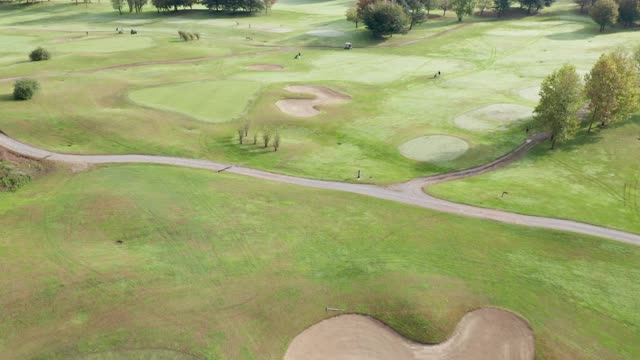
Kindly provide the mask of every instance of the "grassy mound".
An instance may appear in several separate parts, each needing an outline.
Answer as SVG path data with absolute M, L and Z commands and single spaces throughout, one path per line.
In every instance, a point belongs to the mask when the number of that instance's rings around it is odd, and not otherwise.
M 399 150 L 403 156 L 414 160 L 426 162 L 442 162 L 452 160 L 457 158 L 464 154 L 468 149 L 469 145 L 466 141 L 456 137 L 443 135 L 431 135 L 429 136 L 423 136 L 409 141 L 399 146 Z
M 159 350 L 132 354 L 145 359 L 169 349 L 207 359 L 281 359 L 290 341 L 301 331 L 327 316 L 326 305 L 375 316 L 406 336 L 433 344 L 447 338 L 467 311 L 490 304 L 512 309 L 530 322 L 536 338 L 536 354 L 542 359 L 598 359 L 639 358 L 638 338 L 640 319 L 637 306 L 640 248 L 591 237 L 465 218 L 352 194 L 311 189 L 226 174 L 164 166 L 124 165 L 99 168 L 71 175 L 60 172 L 44 177 L 15 193 L 0 193 L 0 267 L 0 353 L 7 359 L 74 359 L 97 353 L 128 359 L 127 350 Z
M 454 123 L 459 127 L 467 130 L 476 131 L 488 131 L 503 130 L 507 128 L 510 123 L 520 120 L 529 119 L 532 115 L 533 108 L 526 106 L 514 104 L 494 104 L 459 115 L 454 118 Z
M 160 109 L 178 112 L 193 117 L 202 121 L 218 123 L 230 121 L 244 113 L 248 103 L 255 95 L 260 87 L 259 83 L 244 81 L 223 80 L 217 81 L 191 82 L 143 89 L 130 93 L 130 98 L 134 101 L 143 105 Z
M 540 86 L 533 86 L 527 88 L 521 89 L 518 93 L 519 96 L 527 100 L 538 103 L 540 99 L 539 91 L 540 93 Z

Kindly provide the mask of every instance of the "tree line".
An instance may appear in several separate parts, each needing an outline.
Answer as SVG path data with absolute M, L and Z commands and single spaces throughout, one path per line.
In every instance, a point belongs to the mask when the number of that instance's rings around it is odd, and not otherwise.
M 152 5 L 156 8 L 158 12 L 167 12 L 172 11 L 176 12 L 180 9 L 192 9 L 194 5 L 201 4 L 205 6 L 211 11 L 222 12 L 236 13 L 240 12 L 251 13 L 262 11 L 268 12 L 277 0 L 151 0 Z M 121 14 L 126 10 L 127 6 L 130 13 L 135 12 L 141 12 L 144 5 L 146 5 L 148 0 L 111 0 L 112 7 Z
M 574 0 L 580 7 L 581 13 L 584 13 L 587 7 L 589 11 L 589 14 L 592 18 L 600 27 L 600 32 L 603 32 L 607 26 L 613 25 L 617 23 L 623 25 L 624 28 L 633 26 L 636 21 L 640 20 L 640 0 Z
M 360 23 L 364 23 L 374 36 L 392 35 L 398 33 L 405 33 L 411 30 L 414 25 L 426 21 L 431 11 L 438 9 L 443 11 L 442 15 L 446 16 L 447 11 L 453 11 L 460 22 L 466 17 L 472 15 L 477 7 L 480 11 L 481 16 L 487 8 L 493 8 L 498 17 L 503 16 L 513 5 L 513 0 L 358 0 L 356 4 L 346 11 L 346 20 L 355 23 L 356 29 Z M 556 0 L 518 0 L 521 9 L 525 9 L 528 14 L 550 5 Z
M 578 110 L 586 105 L 588 113 L 584 121 L 588 124 L 587 133 L 591 132 L 596 124 L 601 129 L 605 129 L 612 123 L 626 119 L 640 109 L 640 46 L 633 53 L 620 48 L 612 52 L 601 55 L 591 70 L 584 78 L 584 84 L 573 65 L 566 64 L 546 77 L 542 83 L 540 93 L 540 101 L 534 112 L 534 122 L 549 134 L 552 150 L 558 141 L 563 141 L 573 138 L 580 127 L 581 119 L 578 118 Z

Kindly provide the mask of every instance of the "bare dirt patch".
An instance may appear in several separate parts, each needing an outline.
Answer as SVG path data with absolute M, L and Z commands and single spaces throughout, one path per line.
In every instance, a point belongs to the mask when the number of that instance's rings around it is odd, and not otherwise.
M 286 69 L 284 67 L 280 65 L 270 64 L 253 64 L 255 65 L 251 65 L 244 67 L 247 69 L 252 70 L 273 71 L 278 71 Z
M 303 331 L 291 343 L 285 355 L 285 360 L 356 359 L 437 360 L 533 360 L 535 353 L 535 343 L 532 331 L 527 322 L 512 312 L 496 308 L 483 308 L 466 314 L 458 324 L 452 336 L 444 342 L 436 345 L 423 345 L 406 339 L 378 320 L 367 316 L 350 314 L 339 316 L 322 321 Z
M 283 112 L 290 115 L 300 117 L 311 117 L 320 114 L 320 112 L 317 108 L 317 106 L 342 103 L 351 100 L 351 96 L 341 93 L 335 91 L 323 86 L 305 86 L 298 85 L 294 86 L 289 86 L 285 87 L 285 90 L 295 93 L 310 94 L 316 97 L 313 99 L 288 99 L 277 101 L 276 106 Z

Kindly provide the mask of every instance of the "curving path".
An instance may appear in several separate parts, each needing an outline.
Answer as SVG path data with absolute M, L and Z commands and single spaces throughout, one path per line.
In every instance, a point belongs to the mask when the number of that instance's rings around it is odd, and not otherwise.
M 368 184 L 358 184 L 302 178 L 239 166 L 205 160 L 147 155 L 80 155 L 60 154 L 37 148 L 12 139 L 4 133 L 0 133 L 0 146 L 18 154 L 29 157 L 73 164 L 139 163 L 160 164 L 229 172 L 261 179 L 308 187 L 349 192 L 412 205 L 457 215 L 478 218 L 519 225 L 573 232 L 605 238 L 640 246 L 640 235 L 569 220 L 525 215 L 498 210 L 477 207 L 453 202 L 433 197 L 423 192 L 423 187 L 435 182 L 450 180 L 456 178 L 472 176 L 504 166 L 523 156 L 535 145 L 544 140 L 545 136 L 540 134 L 534 135 L 523 144 L 508 154 L 493 162 L 476 168 L 453 173 L 415 179 L 408 182 L 387 187 Z

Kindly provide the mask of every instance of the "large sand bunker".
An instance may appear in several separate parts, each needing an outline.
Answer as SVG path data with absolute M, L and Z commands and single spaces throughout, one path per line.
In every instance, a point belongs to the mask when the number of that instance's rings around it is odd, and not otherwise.
M 442 162 L 452 160 L 458 158 L 468 150 L 469 146 L 467 142 L 456 137 L 444 135 L 431 135 L 416 138 L 404 143 L 399 146 L 399 150 L 403 156 L 414 160 L 426 162 Z
M 271 71 L 275 71 L 284 70 L 284 67 L 279 65 L 271 64 L 253 64 L 255 65 L 250 65 L 246 66 L 246 69 L 253 70 Z
M 326 359 L 339 360 L 369 359 L 422 360 L 534 360 L 535 346 L 533 334 L 527 323 L 520 317 L 506 310 L 494 308 L 484 308 L 466 314 L 458 324 L 452 336 L 444 342 L 436 345 L 425 345 L 410 341 L 400 335 L 379 321 L 367 316 L 359 315 L 343 315 L 322 321 L 305 330 L 292 341 L 285 355 L 285 360 L 322 360 Z
M 316 97 L 313 99 L 288 99 L 277 101 L 276 106 L 283 112 L 292 116 L 305 117 L 311 117 L 319 114 L 320 112 L 316 107 L 320 105 L 335 104 L 346 102 L 352 98 L 348 95 L 340 93 L 323 86 L 286 86 L 285 90 L 296 93 L 310 94 Z
M 469 130 L 478 131 L 503 130 L 511 123 L 519 120 L 523 120 L 529 118 L 533 115 L 533 108 L 526 106 L 514 104 L 494 104 L 465 113 L 455 117 L 454 122 L 458 127 Z

